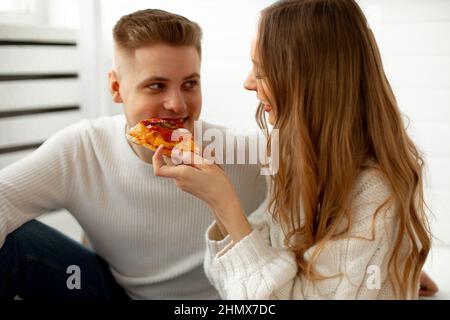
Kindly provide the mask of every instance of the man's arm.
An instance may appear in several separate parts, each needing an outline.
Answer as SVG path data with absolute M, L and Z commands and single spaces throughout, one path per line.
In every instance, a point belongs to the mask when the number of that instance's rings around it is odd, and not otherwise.
M 77 150 L 79 143 L 79 124 L 75 124 L 59 132 L 50 138 L 41 146 L 28 156 L 5 168 L 0 171 L 0 247 L 2 246 L 7 235 L 25 223 L 50 210 L 64 207 L 70 193 L 73 169 L 76 164 Z

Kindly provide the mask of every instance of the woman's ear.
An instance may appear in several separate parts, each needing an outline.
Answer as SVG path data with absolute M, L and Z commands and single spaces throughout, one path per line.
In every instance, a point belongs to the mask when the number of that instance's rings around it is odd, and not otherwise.
M 123 103 L 122 97 L 121 97 L 119 89 L 120 89 L 120 85 L 116 71 L 112 70 L 108 73 L 108 75 L 109 89 L 114 102 L 117 103 Z

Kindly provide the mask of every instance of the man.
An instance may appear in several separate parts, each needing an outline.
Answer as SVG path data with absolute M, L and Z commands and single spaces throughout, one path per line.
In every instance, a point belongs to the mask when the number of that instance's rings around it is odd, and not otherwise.
M 109 74 L 109 85 L 114 102 L 123 104 L 125 115 L 82 121 L 59 132 L 28 157 L 0 171 L 0 299 L 11 299 L 17 295 L 24 299 L 36 298 L 59 299 L 218 299 L 217 293 L 205 277 L 202 266 L 204 254 L 204 232 L 213 219 L 208 209 L 202 202 L 178 190 L 173 183 L 154 176 L 151 164 L 153 152 L 128 142 L 124 133 L 141 120 L 154 117 L 184 120 L 184 126 L 191 130 L 201 111 L 200 63 L 201 59 L 201 30 L 197 24 L 181 16 L 159 10 L 143 10 L 122 17 L 113 29 L 115 68 Z M 255 210 L 262 201 L 266 192 L 265 181 L 256 165 L 223 165 L 239 193 L 242 204 L 248 214 Z M 90 251 L 56 231 L 32 219 L 49 210 L 63 207 L 73 215 L 84 229 L 94 251 Z

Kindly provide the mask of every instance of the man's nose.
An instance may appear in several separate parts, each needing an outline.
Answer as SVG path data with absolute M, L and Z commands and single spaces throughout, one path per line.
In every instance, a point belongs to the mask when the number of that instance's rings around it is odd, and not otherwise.
M 182 94 L 179 90 L 175 90 L 170 93 L 170 94 L 167 98 L 167 99 L 164 103 L 164 108 L 171 111 L 175 113 L 181 113 L 185 111 L 186 109 L 186 102 L 185 104 L 184 98 Z
M 244 88 L 251 91 L 256 91 L 257 87 L 256 86 L 256 80 L 253 74 L 253 72 L 250 72 L 247 77 L 245 81 L 244 82 Z

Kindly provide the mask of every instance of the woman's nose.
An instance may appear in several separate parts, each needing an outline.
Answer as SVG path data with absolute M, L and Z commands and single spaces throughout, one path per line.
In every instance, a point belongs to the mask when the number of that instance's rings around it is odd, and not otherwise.
M 244 82 L 244 88 L 251 91 L 256 91 L 256 80 L 252 72 L 251 71 Z

